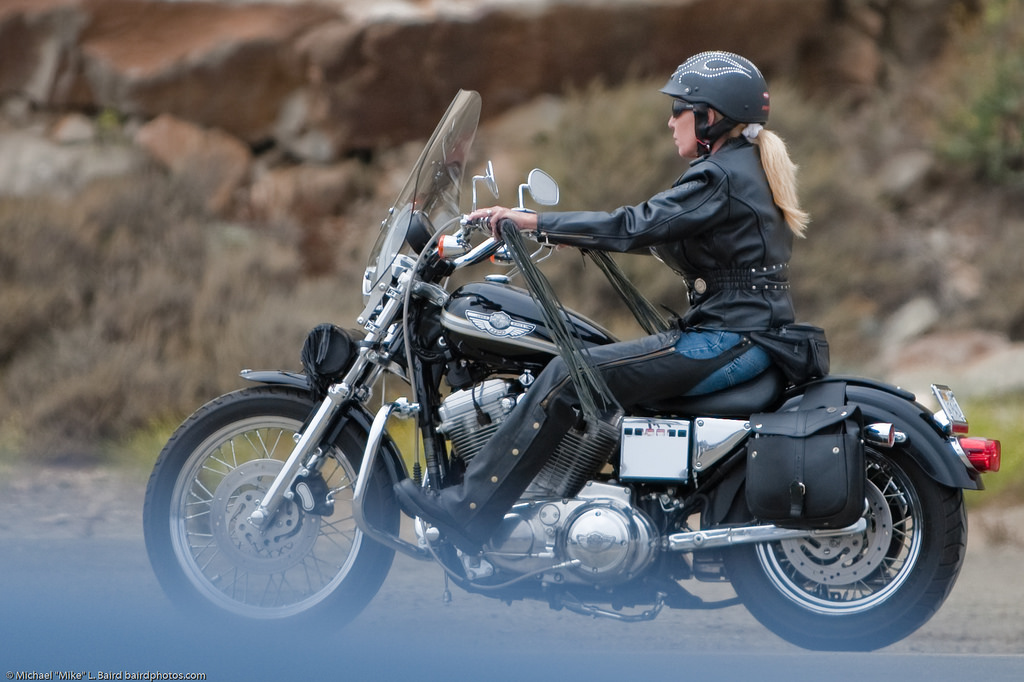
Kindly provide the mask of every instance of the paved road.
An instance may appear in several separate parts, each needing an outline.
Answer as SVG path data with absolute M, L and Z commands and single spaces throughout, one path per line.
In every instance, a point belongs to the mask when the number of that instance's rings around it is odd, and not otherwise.
M 365 680 L 630 680 L 642 678 L 680 680 L 834 680 L 1024 680 L 1024 585 L 1019 578 L 1024 560 L 1024 542 L 1014 533 L 1022 513 L 986 514 L 972 522 L 972 542 L 961 580 L 940 613 L 919 632 L 884 651 L 868 654 L 822 654 L 800 651 L 766 632 L 739 607 L 710 612 L 667 611 L 652 623 L 628 624 L 591 619 L 529 603 L 505 604 L 454 590 L 452 604 L 443 604 L 444 583 L 438 568 L 402 557 L 369 609 L 348 629 L 319 636 L 280 631 L 265 625 L 239 627 L 199 621 L 176 610 L 161 592 L 148 565 L 137 520 L 140 498 L 130 482 L 100 480 L 105 492 L 80 499 L 81 491 L 69 477 L 64 486 L 48 482 L 0 490 L 0 674 L 37 673 L 84 673 L 83 679 L 137 675 L 148 672 L 205 674 L 208 680 L 324 679 Z M 59 493 L 83 513 L 29 511 L 38 498 L 52 502 Z M 726 586 L 703 586 L 708 589 L 730 594 Z

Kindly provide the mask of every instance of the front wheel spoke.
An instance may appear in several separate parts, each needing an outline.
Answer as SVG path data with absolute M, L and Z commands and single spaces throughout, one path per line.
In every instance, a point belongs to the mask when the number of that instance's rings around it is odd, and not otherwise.
M 821 583 L 811 582 L 809 585 L 809 591 L 813 594 L 823 599 L 831 601 L 832 599 L 832 588 L 829 586 Z
M 896 576 L 897 576 L 905 563 L 903 559 L 899 557 L 892 557 L 883 560 L 879 574 L 880 578 L 881 577 L 886 579 L 882 580 L 883 584 L 887 583 Z
M 303 560 L 304 567 L 307 560 L 311 560 L 319 575 L 322 583 L 326 582 L 328 578 L 324 578 L 324 572 L 321 571 L 321 567 L 325 567 L 331 575 L 340 567 L 340 564 L 328 561 L 319 557 L 313 551 Z
M 311 572 L 311 568 L 305 558 L 302 562 L 302 566 L 308 588 L 307 593 L 312 594 L 327 582 L 324 577 L 323 573 L 320 569 L 321 564 L 327 564 L 311 553 L 306 559 L 312 559 L 312 572 L 315 572 L 315 585 L 314 582 L 314 577 Z
M 269 576 L 262 596 L 259 603 L 264 606 L 271 606 L 283 603 L 283 599 L 286 589 L 292 588 L 285 573 L 281 572 L 279 575 L 279 579 L 275 580 L 274 575 Z M 296 590 L 291 589 L 292 593 Z
M 206 563 L 199 566 L 200 570 L 204 572 L 206 568 L 219 551 L 215 539 L 210 535 L 200 536 L 194 533 L 192 537 L 205 537 L 210 539 L 205 545 L 190 544 L 190 550 L 194 559 L 198 563 L 199 561 L 208 550 L 212 549 L 213 553 Z
M 239 599 L 239 591 L 240 583 L 244 582 L 248 583 L 248 573 L 242 571 L 238 567 L 234 567 L 231 572 L 233 577 L 227 583 L 224 588 L 225 592 L 230 594 L 232 598 L 243 603 L 246 601 L 245 597 L 246 591 L 245 586 L 242 586 L 241 599 Z
M 347 475 L 343 469 L 339 469 L 328 476 L 324 476 L 325 481 L 328 485 L 330 494 L 335 496 L 339 493 L 354 488 L 354 481 L 349 477 Z M 340 481 L 332 482 L 330 479 L 334 477 L 338 472 L 340 470 Z
M 235 467 L 214 456 L 210 456 L 202 466 L 202 470 L 214 475 L 222 478 L 226 474 L 231 472 Z
M 332 544 L 340 549 L 346 549 L 346 545 L 339 543 L 338 536 L 347 541 L 347 547 L 354 545 L 358 529 L 354 527 L 347 529 L 339 528 L 336 523 L 325 523 L 321 524 L 320 536 Z
M 865 581 L 861 580 L 849 585 L 844 592 L 842 601 L 852 601 L 871 593 L 871 589 Z
M 900 529 L 894 527 L 892 533 L 892 539 L 901 547 L 908 547 L 911 543 L 910 537 L 911 539 L 913 537 L 913 533 Z
M 207 508 L 205 510 L 196 512 L 191 514 L 186 513 L 183 518 L 186 522 L 191 521 L 210 514 L 211 512 L 207 504 Z M 198 503 L 191 503 L 194 504 L 200 504 Z
M 204 483 L 197 478 L 193 482 L 192 486 L 189 491 L 189 495 L 199 502 L 210 502 L 214 497 L 214 493 L 207 488 Z M 196 492 L 196 487 L 200 491 L 205 494 L 205 498 Z
M 913 532 L 914 521 L 912 517 L 904 515 L 894 519 L 892 526 L 894 533 L 902 533 L 903 535 L 907 535 Z
M 272 456 L 273 453 L 277 451 L 278 446 L 284 436 L 284 432 L 278 428 L 276 437 L 268 452 L 268 456 Z
M 273 439 L 272 443 L 268 445 L 268 441 L 264 435 L 267 430 L 256 430 L 254 433 L 259 444 L 259 448 L 253 445 L 254 449 L 261 450 L 264 458 L 272 458 L 274 453 L 276 450 L 282 436 L 282 431 L 278 428 L 276 438 Z
M 256 458 L 262 458 L 267 456 L 265 447 L 262 443 L 262 439 L 258 431 L 254 433 L 248 432 L 242 435 L 242 439 L 248 444 L 248 446 L 253 452 L 258 453 L 262 451 L 263 455 L 260 457 L 253 457 Z

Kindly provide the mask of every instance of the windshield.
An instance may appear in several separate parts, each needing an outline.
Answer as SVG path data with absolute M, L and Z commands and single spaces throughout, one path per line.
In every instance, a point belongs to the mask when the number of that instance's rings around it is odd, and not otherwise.
M 479 93 L 463 90 L 458 93 L 439 123 L 413 168 L 405 185 L 381 226 L 381 232 L 369 256 L 363 282 L 363 297 L 368 296 L 389 273 L 391 264 L 400 252 L 416 253 L 413 244 L 420 248 L 436 231 L 461 214 L 459 201 L 463 173 L 476 132 L 481 108 L 481 99 Z

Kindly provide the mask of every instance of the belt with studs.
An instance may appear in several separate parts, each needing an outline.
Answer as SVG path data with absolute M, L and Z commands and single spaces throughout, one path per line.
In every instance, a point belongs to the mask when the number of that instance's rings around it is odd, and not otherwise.
M 700 297 L 707 293 L 723 290 L 745 290 L 752 291 L 787 290 L 791 287 L 788 278 L 789 265 L 784 263 L 767 266 L 721 270 L 704 273 L 696 277 L 686 277 L 686 283 L 692 304 L 694 297 Z

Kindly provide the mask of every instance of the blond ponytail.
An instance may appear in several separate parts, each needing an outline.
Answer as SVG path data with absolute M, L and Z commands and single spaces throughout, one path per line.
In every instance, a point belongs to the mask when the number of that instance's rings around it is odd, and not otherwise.
M 762 128 L 751 141 L 760 148 L 761 162 L 770 186 L 775 203 L 783 213 L 786 223 L 797 237 L 803 237 L 809 220 L 809 214 L 802 210 L 799 205 L 796 177 L 797 166 L 790 158 L 784 141 L 777 134 Z

